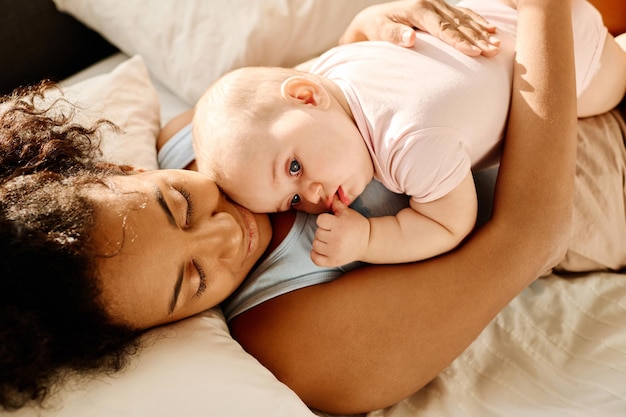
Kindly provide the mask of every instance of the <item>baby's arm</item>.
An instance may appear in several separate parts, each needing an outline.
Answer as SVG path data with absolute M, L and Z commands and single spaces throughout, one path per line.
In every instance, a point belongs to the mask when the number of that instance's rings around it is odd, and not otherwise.
M 312 249 L 311 257 L 316 264 L 322 266 L 338 266 L 357 260 L 378 264 L 411 262 L 429 258 L 453 249 L 470 233 L 475 224 L 477 213 L 477 198 L 472 175 L 468 173 L 461 183 L 445 196 L 428 203 L 418 203 L 411 200 L 411 207 L 402 210 L 395 216 L 376 217 L 368 219 L 336 200 L 333 204 L 334 214 L 320 214 L 317 221 L 318 227 Z

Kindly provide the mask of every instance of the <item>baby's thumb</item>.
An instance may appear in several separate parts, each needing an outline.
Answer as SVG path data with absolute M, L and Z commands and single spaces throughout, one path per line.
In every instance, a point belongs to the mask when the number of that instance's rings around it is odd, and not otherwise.
M 348 208 L 348 206 L 342 202 L 339 198 L 335 198 L 333 201 L 332 206 L 332 210 L 335 215 L 339 214 L 342 212 L 346 211 Z

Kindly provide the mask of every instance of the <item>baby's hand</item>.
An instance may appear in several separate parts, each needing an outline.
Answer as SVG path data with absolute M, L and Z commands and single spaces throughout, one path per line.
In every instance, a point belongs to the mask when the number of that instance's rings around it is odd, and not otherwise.
M 326 213 L 320 214 L 317 219 L 317 231 L 312 245 L 311 258 L 316 265 L 326 267 L 340 266 L 363 258 L 368 246 L 370 230 L 370 224 L 367 218 L 342 203 L 339 199 L 335 199 L 332 207 L 334 214 Z
M 415 35 L 414 30 L 418 29 L 431 34 L 469 56 L 493 56 L 497 54 L 499 49 L 499 40 L 493 36 L 496 30 L 495 26 L 489 23 L 481 16 L 469 9 L 450 5 L 444 0 L 404 0 L 374 5 L 366 8 L 356 15 L 340 39 L 339 44 L 370 40 L 382 40 L 389 41 L 402 46 L 411 47 L 415 44 Z

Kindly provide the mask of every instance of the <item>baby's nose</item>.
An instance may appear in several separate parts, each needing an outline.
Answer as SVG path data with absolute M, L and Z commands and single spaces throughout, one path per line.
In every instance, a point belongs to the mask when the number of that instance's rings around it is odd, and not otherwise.
M 320 183 L 315 182 L 311 182 L 306 188 L 302 196 L 310 203 L 315 204 L 319 203 L 322 196 L 322 187 Z

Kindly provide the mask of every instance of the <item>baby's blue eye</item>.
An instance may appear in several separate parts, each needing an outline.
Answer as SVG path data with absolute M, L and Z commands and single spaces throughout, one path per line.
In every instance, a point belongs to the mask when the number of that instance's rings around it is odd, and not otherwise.
M 296 207 L 301 203 L 301 199 L 299 195 L 297 194 L 295 194 L 292 198 L 290 203 L 291 207 Z
M 301 170 L 301 166 L 299 162 L 295 159 L 292 159 L 290 163 L 289 169 L 289 173 L 292 175 L 297 175 L 299 174 Z

